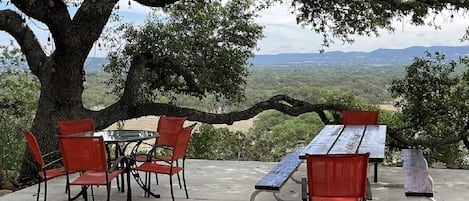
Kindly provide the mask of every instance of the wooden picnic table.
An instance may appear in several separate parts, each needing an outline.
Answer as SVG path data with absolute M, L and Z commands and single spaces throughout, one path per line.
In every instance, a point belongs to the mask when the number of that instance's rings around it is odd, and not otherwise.
M 304 149 L 299 155 L 299 159 L 306 159 L 306 154 L 313 155 L 340 154 L 353 154 L 370 152 L 370 162 L 382 162 L 385 157 L 385 151 L 386 133 L 387 125 L 326 125 Z M 374 182 L 377 183 L 377 167 L 375 166 Z

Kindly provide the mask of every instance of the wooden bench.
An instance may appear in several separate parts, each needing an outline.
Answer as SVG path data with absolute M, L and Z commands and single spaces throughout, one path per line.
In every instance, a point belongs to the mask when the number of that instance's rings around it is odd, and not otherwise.
M 416 149 L 402 149 L 403 161 L 404 183 L 405 196 L 420 196 L 433 197 L 433 181 L 431 177 L 428 172 L 428 165 L 426 159 L 424 158 L 422 150 Z
M 259 180 L 255 186 L 255 190 L 251 196 L 250 201 L 254 201 L 255 197 L 261 192 L 272 192 L 276 200 L 282 200 L 276 195 L 280 190 L 281 188 L 291 176 L 297 169 L 301 163 L 301 160 L 299 159 L 299 155 L 303 148 L 296 148 L 291 152 L 284 157 L 282 159 L 271 171 L 260 180 Z M 297 181 L 292 178 L 295 182 L 300 183 L 300 181 Z

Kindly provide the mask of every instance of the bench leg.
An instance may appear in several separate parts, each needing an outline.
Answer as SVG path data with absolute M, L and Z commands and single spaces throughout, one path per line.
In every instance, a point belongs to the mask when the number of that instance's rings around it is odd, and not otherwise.
M 274 198 L 278 201 L 284 201 L 279 197 L 277 195 L 277 193 L 279 192 L 273 192 L 273 194 Z
M 306 178 L 302 178 L 301 180 L 302 190 L 302 201 L 306 201 L 308 200 L 307 195 L 307 180 Z
M 302 180 L 295 179 L 292 175 L 290 178 L 290 179 L 296 183 L 298 184 L 302 184 Z
M 262 191 L 257 190 L 253 192 L 250 198 L 250 201 L 254 201 L 256 196 L 258 195 L 256 194 L 258 194 Z
M 377 183 L 378 181 L 378 163 L 374 163 L 374 183 Z
M 274 191 L 274 192 L 271 191 L 257 190 L 253 192 L 250 198 L 250 201 L 254 201 L 256 196 L 261 192 L 272 192 L 274 197 L 277 201 L 284 201 L 279 197 L 277 195 L 278 192 Z

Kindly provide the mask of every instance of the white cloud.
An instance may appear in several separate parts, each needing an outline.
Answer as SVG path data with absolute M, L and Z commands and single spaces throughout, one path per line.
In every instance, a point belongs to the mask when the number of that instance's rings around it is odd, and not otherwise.
M 341 40 L 336 40 L 336 43 L 331 45 L 326 51 L 333 51 L 337 50 L 346 51 L 371 51 L 380 48 L 406 48 L 412 46 L 455 45 L 453 46 L 465 45 L 469 45 L 469 42 L 461 43 L 459 40 L 465 32 L 465 28 L 469 26 L 469 16 L 465 18 L 464 13 L 456 13 L 452 19 L 448 13 L 444 13 L 435 19 L 435 23 L 441 25 L 441 29 L 437 30 L 430 26 L 420 26 L 418 27 L 409 25 L 408 19 L 404 19 L 403 22 L 395 22 L 396 31 L 392 34 L 385 31 L 380 31 L 380 37 L 372 37 L 354 36 L 355 40 L 354 44 L 342 44 Z M 262 16 L 255 21 L 258 23 L 265 26 L 264 32 L 265 36 L 258 44 L 259 50 L 255 53 L 262 54 L 292 53 L 297 52 L 310 52 L 317 53 L 321 48 L 322 40 L 322 36 L 306 28 L 303 28 L 296 24 L 295 15 L 292 14 L 288 4 L 276 5 L 260 13 Z M 130 7 L 128 4 L 130 0 L 119 0 L 120 7 L 118 11 L 127 22 L 141 23 L 151 10 L 147 7 L 141 5 L 134 1 L 130 1 Z M 41 30 L 40 26 L 30 25 L 38 35 L 38 39 L 45 45 L 48 36 L 47 32 Z M 105 56 L 106 52 L 102 50 L 92 50 L 90 56 Z M 1 33 L 0 40 L 7 41 L 12 38 L 4 32 Z M 0 9 L 8 8 L 12 9 L 11 5 L 7 7 L 2 2 Z
M 469 22 L 466 18 L 463 13 L 455 13 L 452 19 L 449 13 L 443 13 L 435 18 L 435 23 L 442 27 L 436 30 L 431 26 L 411 26 L 408 19 L 403 19 L 402 22 L 395 22 L 394 25 L 396 31 L 392 33 L 385 31 L 380 31 L 380 37 L 352 36 L 356 41 L 351 44 L 343 44 L 341 40 L 335 39 L 335 43 L 330 45 L 330 47 L 325 49 L 327 51 L 333 51 L 337 50 L 346 51 L 371 51 L 380 48 L 388 48 L 392 49 L 405 48 L 412 46 L 423 46 L 446 45 L 458 46 L 463 45 L 469 45 L 469 41 L 461 43 L 459 40 L 465 32 L 465 28 L 469 26 Z M 259 41 L 258 46 L 261 49 L 256 53 L 263 54 L 287 53 L 300 52 L 317 52 L 321 48 L 322 40 L 322 36 L 310 30 L 303 28 L 296 24 L 295 17 L 289 10 L 287 5 L 277 5 L 263 12 L 257 22 L 265 26 L 264 32 L 266 36 L 263 40 Z

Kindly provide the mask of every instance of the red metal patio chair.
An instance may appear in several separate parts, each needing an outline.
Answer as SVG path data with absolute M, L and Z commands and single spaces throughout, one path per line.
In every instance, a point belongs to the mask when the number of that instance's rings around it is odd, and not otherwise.
M 342 113 L 343 124 L 346 125 L 378 125 L 379 115 L 379 111 L 356 110 L 343 110 Z M 375 170 L 374 177 L 374 182 L 377 182 L 377 176 L 378 164 L 376 161 L 374 164 L 374 172 Z
M 66 136 L 84 132 L 93 132 L 95 131 L 94 122 L 92 118 L 84 118 L 82 119 L 78 119 L 59 121 L 57 123 L 57 127 L 58 125 L 60 135 Z M 119 155 L 119 147 L 115 146 L 115 156 Z M 109 147 L 106 147 L 108 159 L 111 155 Z M 120 189 L 120 182 L 118 178 L 116 181 L 119 191 Z M 111 161 L 110 159 L 108 162 L 108 166 L 110 165 Z
M 158 121 L 157 129 L 158 137 L 155 141 L 155 144 L 151 147 L 160 147 L 163 149 L 168 150 L 172 152 L 175 146 L 177 137 L 180 132 L 183 128 L 184 123 L 187 118 L 185 117 L 173 117 L 162 115 Z M 147 154 L 143 155 L 138 155 L 134 158 L 139 162 L 143 162 L 147 161 Z M 179 173 L 177 173 L 179 187 L 182 188 L 180 177 Z M 152 160 L 160 160 L 160 158 L 152 157 Z M 158 178 L 156 173 L 155 177 L 158 185 Z M 170 156 L 163 159 L 166 160 L 170 160 Z M 178 163 L 178 161 L 175 162 Z
M 62 159 L 57 159 L 47 164 L 45 164 L 43 157 L 51 155 L 59 151 L 52 152 L 42 155 L 39 145 L 34 135 L 30 131 L 22 130 L 23 133 L 29 148 L 34 159 L 39 166 L 40 170 L 38 174 L 41 180 L 38 184 L 37 193 L 37 200 L 39 200 L 41 186 L 41 182 L 44 181 L 44 201 L 46 201 L 47 197 L 47 181 L 54 178 L 67 174 L 62 166 L 58 167 L 52 168 L 58 162 Z
M 345 125 L 378 125 L 379 111 L 375 111 L 355 110 L 343 110 L 342 113 L 342 123 Z
M 184 122 L 185 122 L 187 118 L 185 117 L 176 117 L 160 116 L 159 120 L 158 121 L 157 131 L 159 135 L 155 143 L 156 146 L 165 146 L 169 147 L 174 148 L 176 141 L 178 135 L 183 128 Z
M 151 179 L 150 175 L 147 173 L 165 174 L 169 175 L 172 200 L 174 201 L 173 185 L 172 180 L 172 176 L 177 173 L 182 172 L 185 194 L 186 192 L 186 198 L 189 199 L 185 178 L 184 168 L 185 166 L 185 160 L 186 154 L 192 131 L 196 124 L 192 124 L 192 125 L 182 129 L 177 136 L 176 142 L 173 149 L 171 157 L 168 159 L 160 158 L 157 160 L 152 160 L 155 156 L 154 152 L 160 147 L 155 147 L 149 151 L 147 161 L 142 164 L 133 170 L 146 172 L 145 183 L 146 192 L 156 197 L 158 197 L 150 191 Z M 182 159 L 182 166 L 178 166 L 177 160 Z
M 365 200 L 367 196 L 367 176 L 369 153 L 364 154 L 350 154 L 316 155 L 306 155 L 307 167 L 307 188 L 308 190 L 307 194 L 310 201 L 352 201 Z M 307 200 L 304 196 L 302 200 Z
M 70 190 L 70 185 L 78 185 L 82 187 L 83 198 L 87 199 L 87 188 L 91 186 L 92 197 L 94 201 L 93 186 L 106 186 L 107 194 L 107 201 L 109 201 L 110 197 L 111 181 L 115 178 L 124 173 L 127 173 L 127 200 L 131 200 L 130 175 L 128 171 L 129 165 L 127 159 L 123 156 L 118 158 L 110 168 L 108 168 L 104 141 L 102 136 L 98 137 L 58 136 L 60 148 L 62 154 L 66 173 L 67 182 L 68 200 L 71 201 Z M 70 182 L 70 172 L 80 172 L 81 174 L 74 181 Z M 118 165 L 122 161 L 126 162 L 124 167 Z
M 93 119 L 89 118 L 85 118 L 83 119 L 67 120 L 63 121 L 59 121 L 58 120 L 57 125 L 59 129 L 60 135 L 69 135 L 84 132 L 94 132 L 95 130 Z

